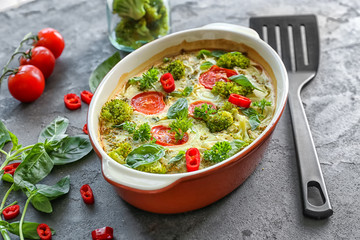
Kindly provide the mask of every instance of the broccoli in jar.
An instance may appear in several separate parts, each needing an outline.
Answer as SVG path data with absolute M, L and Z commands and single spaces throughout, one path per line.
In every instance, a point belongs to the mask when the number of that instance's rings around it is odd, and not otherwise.
M 125 121 L 129 121 L 133 112 L 133 110 L 130 105 L 126 102 L 122 100 L 117 99 L 113 99 L 109 101 L 102 107 L 101 111 L 100 116 L 103 120 L 114 123 L 115 124 L 121 124 L 125 122 Z
M 243 54 L 239 52 L 231 52 L 221 55 L 217 61 L 217 65 L 225 68 L 232 69 L 235 67 L 239 67 L 243 69 L 247 68 L 250 64 L 250 60 Z

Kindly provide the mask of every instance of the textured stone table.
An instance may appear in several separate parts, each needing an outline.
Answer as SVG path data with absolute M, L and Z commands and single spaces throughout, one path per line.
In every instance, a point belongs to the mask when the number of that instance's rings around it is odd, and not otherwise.
M 47 223 L 55 228 L 57 232 L 53 239 L 90 239 L 90 232 L 94 229 L 108 225 L 114 228 L 116 239 L 305 239 L 360 239 L 360 164 L 360 76 L 359 72 L 360 58 L 360 2 L 351 0 L 333 1 L 325 0 L 313 1 L 307 0 L 287 1 L 283 0 L 227 1 L 199 1 L 171 0 L 173 32 L 204 25 L 213 22 L 226 22 L 248 26 L 249 16 L 315 13 L 318 17 L 321 40 L 321 60 L 318 75 L 301 93 L 335 215 L 325 220 L 312 220 L 302 216 L 301 196 L 289 112 L 287 108 L 274 133 L 268 150 L 254 174 L 241 186 L 225 198 L 205 208 L 188 213 L 173 215 L 158 215 L 136 209 L 119 198 L 111 186 L 101 176 L 99 159 L 93 152 L 79 162 L 56 168 L 43 182 L 51 184 L 67 174 L 71 175 L 71 190 L 69 194 L 53 202 L 54 212 L 50 214 L 40 213 L 30 207 L 26 216 L 27 220 Z M 15 9 L 0 13 L 0 66 L 3 66 L 18 43 L 26 33 L 50 26 L 59 30 L 67 41 L 64 53 L 57 61 L 53 75 L 47 80 L 45 93 L 32 104 L 21 104 L 10 96 L 5 81 L 2 85 L 0 95 L 0 118 L 12 132 L 19 136 L 20 142 L 25 145 L 35 143 L 40 130 L 57 116 L 67 117 L 70 121 L 69 134 L 79 134 L 86 119 L 87 105 L 83 105 L 81 110 L 69 111 L 63 105 L 63 95 L 70 92 L 79 93 L 88 87 L 88 77 L 96 66 L 115 51 L 107 39 L 106 28 L 105 1 L 97 0 L 38 0 Z M 83 203 L 79 193 L 80 186 L 86 183 L 92 185 L 96 198 L 96 205 L 88 206 Z M 23 207 L 25 200 L 22 193 L 11 194 L 9 201 L 17 199 Z M 9 185 L 0 183 L 1 198 Z

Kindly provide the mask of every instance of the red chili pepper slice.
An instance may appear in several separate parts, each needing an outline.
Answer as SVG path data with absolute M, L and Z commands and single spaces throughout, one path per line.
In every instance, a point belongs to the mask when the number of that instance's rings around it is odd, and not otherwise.
M 86 123 L 83 127 L 83 132 L 88 135 L 88 128 Z
M 4 174 L 9 174 L 14 175 L 16 169 L 20 164 L 20 162 L 16 163 L 13 163 L 8 165 L 3 168 L 4 172 Z
M 196 148 L 191 148 L 187 150 L 185 155 L 186 159 L 186 163 L 187 171 L 190 172 L 198 170 L 200 165 L 200 153 L 198 149 Z
M 14 218 L 18 216 L 20 212 L 20 206 L 18 205 L 14 205 L 10 206 L 4 209 L 2 213 L 4 217 L 5 220 L 9 220 Z
M 165 92 L 169 93 L 174 91 L 175 89 L 175 82 L 173 77 L 171 73 L 166 73 L 161 76 L 160 81 L 162 85 Z
M 92 231 L 92 239 L 95 240 L 112 240 L 113 238 L 113 228 L 106 226 L 107 227 L 100 228 Z
M 87 184 L 83 185 L 80 189 L 80 192 L 83 199 L 84 203 L 89 204 L 94 204 L 94 197 L 91 187 Z
M 81 101 L 79 97 L 75 94 L 73 93 L 69 93 L 64 96 L 64 102 L 66 107 L 71 110 L 75 110 L 81 107 Z
M 39 224 L 37 228 L 37 232 L 41 240 L 50 240 L 52 239 L 52 235 L 50 227 L 46 224 L 42 223 L 43 224 Z
M 249 108 L 251 104 L 251 99 L 248 98 L 238 94 L 233 94 L 235 93 L 231 94 L 230 95 L 228 101 L 240 107 L 247 108 Z
M 90 104 L 91 101 L 93 96 L 93 93 L 92 93 L 88 91 L 84 90 L 85 91 L 82 91 L 80 95 L 81 95 L 81 100 L 86 103 L 89 104 Z

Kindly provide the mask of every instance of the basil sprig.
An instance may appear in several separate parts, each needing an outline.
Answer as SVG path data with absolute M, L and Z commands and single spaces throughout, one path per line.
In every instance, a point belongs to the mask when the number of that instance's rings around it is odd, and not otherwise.
M 126 164 L 132 168 L 136 168 L 143 165 L 147 165 L 155 162 L 162 158 L 165 154 L 165 150 L 162 146 L 152 143 L 148 143 L 136 148 L 131 152 L 128 155 L 126 159 Z

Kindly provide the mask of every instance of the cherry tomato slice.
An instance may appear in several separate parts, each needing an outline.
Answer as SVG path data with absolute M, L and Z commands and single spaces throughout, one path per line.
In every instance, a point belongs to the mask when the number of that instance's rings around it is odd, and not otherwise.
M 175 132 L 170 132 L 170 130 L 171 128 L 166 126 L 160 125 L 152 127 L 151 132 L 152 136 L 156 139 L 156 144 L 158 144 L 164 146 L 168 146 L 181 145 L 187 142 L 188 140 L 188 133 L 185 133 L 183 139 L 178 141 L 178 140 L 175 139 Z
M 42 46 L 40 46 L 32 48 L 30 54 L 28 50 L 25 55 L 20 58 L 20 65 L 33 65 L 40 69 L 43 74 L 45 79 L 47 79 L 52 73 L 55 66 L 55 58 L 52 52 L 48 49 Z
M 51 240 L 52 238 L 52 233 L 50 228 L 47 224 L 41 223 L 43 224 L 39 224 L 37 228 L 37 232 L 41 240 Z
M 16 169 L 20 164 L 20 162 L 16 163 L 14 163 L 7 165 L 3 168 L 4 170 L 4 174 L 9 174 L 14 175 Z
M 22 102 L 32 102 L 39 98 L 43 92 L 45 87 L 45 80 L 43 75 L 41 71 L 36 67 L 32 65 L 24 65 L 19 67 L 16 73 L 9 76 L 8 81 L 8 88 L 12 96 L 16 99 Z
M 66 107 L 70 110 L 75 110 L 81 107 L 81 101 L 79 97 L 75 94 L 73 93 L 69 93 L 64 96 L 64 102 Z
M 251 99 L 248 98 L 238 94 L 233 94 L 235 93 L 231 94 L 230 95 L 228 101 L 240 107 L 247 108 L 249 108 L 251 104 Z
M 161 76 L 160 81 L 162 85 L 165 92 L 169 93 L 174 91 L 175 89 L 175 82 L 173 77 L 171 73 L 166 73 Z
M 81 100 L 88 104 L 90 104 L 91 100 L 93 96 L 93 93 L 92 93 L 88 91 L 85 90 L 81 92 Z
M 62 53 L 65 46 L 65 43 L 63 38 L 61 34 L 56 30 L 52 28 L 47 28 L 40 30 L 38 33 L 38 40 L 33 44 L 36 46 L 43 46 L 49 49 L 53 54 L 55 58 L 58 58 L 61 54 Z
M 215 109 L 216 109 L 216 105 L 209 101 L 198 101 L 194 102 L 190 104 L 188 109 L 189 111 L 189 115 L 193 117 L 194 117 L 194 113 L 195 107 L 197 107 L 202 108 L 200 107 L 204 104 L 212 105 L 212 108 Z
M 152 91 L 153 92 L 145 92 L 138 94 L 131 99 L 131 104 L 134 109 L 139 112 L 149 115 L 155 114 L 160 112 L 165 108 L 165 104 L 163 100 L 165 96 L 161 93 Z
M 196 148 L 191 148 L 187 150 L 185 155 L 186 159 L 186 164 L 187 170 L 188 172 L 195 171 L 199 169 L 201 159 L 200 158 L 200 153 L 198 149 Z
M 201 74 L 199 78 L 199 83 L 208 89 L 212 89 L 218 81 L 229 81 L 228 78 L 234 75 L 237 75 L 237 72 L 234 70 L 218 67 L 217 65 L 213 65 L 209 70 Z
M 18 205 L 14 205 L 10 206 L 4 209 L 2 213 L 4 217 L 5 220 L 9 220 L 14 218 L 18 216 L 20 212 L 20 206 Z

